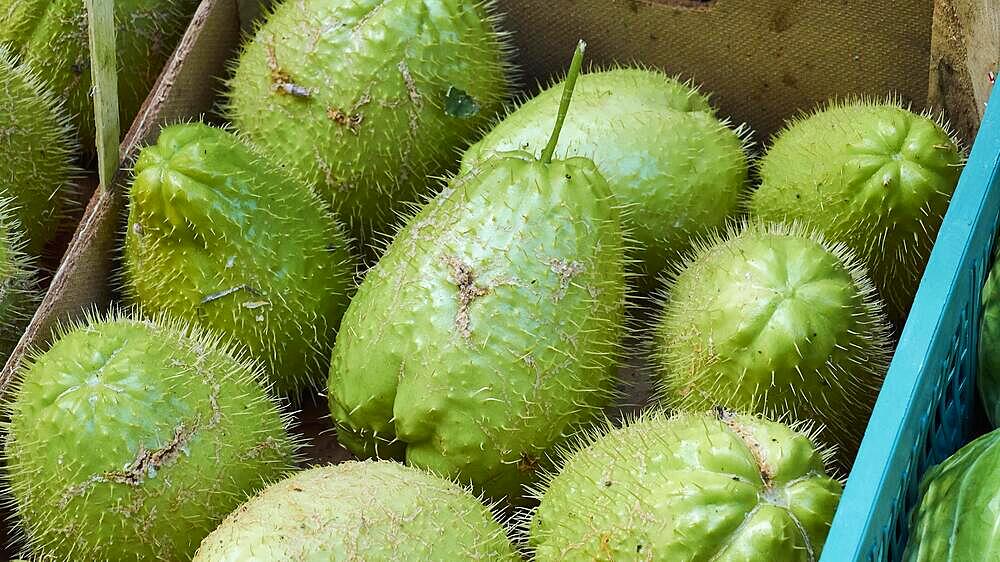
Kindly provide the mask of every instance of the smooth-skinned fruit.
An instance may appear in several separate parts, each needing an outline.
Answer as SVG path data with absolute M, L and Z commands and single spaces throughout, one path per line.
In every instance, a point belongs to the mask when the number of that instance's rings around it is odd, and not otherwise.
M 978 364 L 976 374 L 976 388 L 991 426 L 995 428 L 1000 424 L 1000 270 L 997 266 L 998 253 L 994 252 L 993 259 L 980 295 L 981 313 L 979 339 L 977 343 Z
M 910 519 L 910 534 L 902 560 L 909 562 L 959 562 L 977 560 L 996 560 L 1000 554 L 1000 543 L 997 539 L 996 521 L 1000 518 L 1000 490 L 996 478 L 998 462 L 1000 462 L 1000 430 L 994 430 L 968 443 L 944 461 L 928 470 L 920 485 L 920 500 Z

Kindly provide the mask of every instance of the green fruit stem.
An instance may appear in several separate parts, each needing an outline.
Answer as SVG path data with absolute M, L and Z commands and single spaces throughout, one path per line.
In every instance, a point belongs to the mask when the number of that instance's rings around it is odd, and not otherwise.
M 116 35 L 114 16 L 114 3 L 100 0 L 87 0 L 86 5 L 88 16 L 88 35 L 91 56 L 97 155 L 101 185 L 109 186 L 115 173 L 119 166 L 119 122 Z
M 586 47 L 585 41 L 580 40 L 577 46 L 566 78 L 562 96 L 552 134 L 548 142 L 541 155 L 541 162 L 545 164 L 551 163 L 568 110 L 570 104 L 577 79 L 581 71 L 583 57 Z

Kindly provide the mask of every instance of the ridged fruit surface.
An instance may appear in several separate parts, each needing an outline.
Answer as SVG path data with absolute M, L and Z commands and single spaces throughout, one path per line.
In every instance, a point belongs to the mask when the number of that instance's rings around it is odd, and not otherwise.
M 691 247 L 693 239 L 709 233 L 737 211 L 747 178 L 747 160 L 739 132 L 729 128 L 716 116 L 707 99 L 691 87 L 656 71 L 633 68 L 619 68 L 580 76 L 574 94 L 572 111 L 567 116 L 556 151 L 557 157 L 584 156 L 594 161 L 621 203 L 631 207 L 627 221 L 636 244 L 634 255 L 638 268 L 646 274 L 639 280 L 649 288 L 657 274 Z M 499 151 L 522 150 L 539 155 L 548 140 L 565 84 L 561 81 L 521 105 L 464 154 L 462 166 L 466 171 Z
M 8 481 L 27 546 L 37 559 L 74 560 L 181 560 L 191 556 L 201 540 L 246 497 L 283 475 L 292 466 L 294 446 L 286 432 L 282 415 L 261 384 L 262 371 L 225 343 L 175 321 L 131 319 L 116 313 L 104 320 L 95 320 L 66 330 L 48 350 L 35 356 L 20 371 L 14 399 L 7 407 L 9 435 L 4 454 Z
M 56 96 L 63 100 L 72 115 L 82 143 L 91 151 L 94 147 L 95 131 L 91 72 L 85 0 L 10 0 L 0 10 L 0 44 L 9 44 L 50 85 Z M 199 2 L 195 0 L 117 0 L 114 4 L 118 73 L 119 116 L 123 134 L 127 130 L 186 28 Z
M 353 234 L 367 243 L 375 232 L 389 232 L 405 202 L 417 201 L 429 184 L 427 178 L 457 167 L 458 154 L 499 111 L 507 90 L 503 38 L 493 29 L 490 3 L 479 0 L 287 0 L 278 4 L 243 50 L 230 83 L 229 114 L 234 125 L 275 158 L 304 173 L 350 225 Z
M 807 434 L 787 426 L 756 417 L 732 414 L 720 409 L 712 414 L 680 414 L 672 418 L 659 413 L 647 414 L 621 428 L 589 437 L 578 449 L 565 453 L 560 471 L 550 477 L 540 495 L 541 503 L 531 518 L 530 543 L 538 562 L 598 560 L 686 562 L 705 561 L 752 561 L 813 562 L 819 559 L 841 492 L 841 484 L 827 475 L 823 452 Z
M 125 250 L 125 270 L 129 295 L 147 311 L 162 312 L 197 323 L 235 338 L 268 364 L 269 378 L 279 393 L 295 395 L 305 387 L 318 384 L 326 372 L 336 329 L 347 304 L 356 266 L 349 252 L 349 241 L 323 203 L 303 181 L 261 158 L 253 148 L 231 133 L 202 124 L 182 124 L 162 130 L 157 144 L 143 149 L 135 166 Z
M 743 230 L 703 245 L 671 282 L 654 339 L 664 400 L 672 407 L 700 411 L 716 406 L 824 424 L 823 440 L 839 446 L 842 460 L 853 458 L 884 377 L 891 352 L 890 329 L 881 304 L 864 271 L 843 245 L 832 244 L 800 227 L 752 223 Z
M 902 559 L 907 562 L 946 562 L 991 561 L 1000 559 L 1000 541 L 998 537 L 997 522 L 1000 518 L 1000 486 L 997 479 L 998 467 L 1000 463 L 1000 431 L 996 430 L 978 438 L 926 473 L 920 486 L 921 499 L 911 518 L 910 536 Z
M 502 528 L 479 500 L 458 485 L 428 473 L 393 462 L 348 462 L 340 465 L 316 467 L 296 474 L 269 487 L 235 511 L 205 540 L 194 558 L 195 562 L 281 562 L 289 560 L 343 561 L 352 560 L 377 561 L 431 560 L 478 561 L 519 561 Z
M 472 484 L 494 497 L 519 498 L 522 483 L 531 481 L 545 451 L 576 424 L 587 421 L 609 400 L 623 317 L 625 282 L 623 237 L 617 203 L 593 163 L 580 157 L 544 164 L 526 153 L 509 153 L 454 181 L 406 223 L 377 265 L 369 271 L 347 311 L 333 353 L 328 392 L 332 417 L 339 423 L 339 440 L 359 455 L 402 456 L 410 463 Z
M 38 76 L 4 46 L 0 44 L 0 197 L 9 198 L 14 215 L 25 230 L 27 252 L 37 255 L 54 235 L 67 204 L 66 200 L 72 189 L 71 181 L 75 175 L 74 160 L 77 151 L 74 134 L 62 105 Z M 4 25 L 2 16 L 4 8 L 0 8 L 0 36 Z
M 962 168 L 963 155 L 945 128 L 930 118 L 910 112 L 893 102 L 864 101 L 831 105 L 815 114 L 792 121 L 777 137 L 759 164 L 761 184 L 750 200 L 750 214 L 766 221 L 797 220 L 816 229 L 833 242 L 843 242 L 865 263 L 878 290 L 889 306 L 889 314 L 900 326 L 907 315 L 935 239 Z

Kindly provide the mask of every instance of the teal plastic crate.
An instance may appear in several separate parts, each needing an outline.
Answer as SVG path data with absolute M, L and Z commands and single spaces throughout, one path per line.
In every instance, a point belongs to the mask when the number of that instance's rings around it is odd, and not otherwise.
M 825 562 L 900 560 L 907 541 L 910 514 L 918 500 L 918 486 L 925 471 L 957 450 L 976 434 L 978 399 L 975 389 L 981 289 L 989 269 L 1000 213 L 1000 94 L 995 90 L 938 236 L 848 481 L 820 561 Z

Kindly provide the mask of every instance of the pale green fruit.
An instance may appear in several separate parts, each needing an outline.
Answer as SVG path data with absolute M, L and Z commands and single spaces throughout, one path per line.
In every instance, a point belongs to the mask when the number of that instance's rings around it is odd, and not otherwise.
M 157 144 L 143 149 L 135 166 L 135 179 L 129 193 L 130 210 L 125 249 L 125 274 L 129 296 L 149 311 L 167 313 L 233 337 L 268 365 L 268 376 L 278 392 L 294 396 L 323 379 L 340 318 L 346 308 L 356 266 L 346 236 L 322 202 L 305 182 L 261 158 L 258 152 L 230 132 L 198 123 L 171 126 L 161 131 Z
M 286 432 L 282 414 L 262 385 L 262 369 L 221 340 L 175 321 L 134 319 L 114 312 L 107 320 L 93 320 L 63 331 L 49 350 L 32 356 L 20 369 L 12 401 L 6 407 L 9 432 L 4 453 L 8 482 L 28 550 L 41 559 L 122 561 L 181 560 L 191 556 L 199 543 L 243 499 L 292 468 L 294 444 Z
M 83 144 L 91 151 L 95 145 L 95 126 L 86 6 L 84 0 L 8 0 L 0 10 L 0 44 L 9 44 L 51 87 L 57 97 L 64 101 L 73 118 Z M 117 52 L 119 116 L 123 134 L 128 129 L 186 28 L 198 4 L 198 0 L 116 0 L 114 4 Z
M 824 424 L 824 440 L 838 446 L 841 458 L 848 466 L 860 442 L 891 357 L 890 328 L 881 302 L 862 268 L 843 244 L 833 244 L 801 227 L 753 223 L 740 231 L 731 230 L 726 237 L 704 243 L 670 282 L 654 341 L 663 398 L 672 407 L 700 412 L 715 406 Z
M 963 156 L 957 144 L 940 124 L 925 116 L 913 113 L 892 102 L 865 101 L 832 104 L 814 114 L 794 120 L 778 136 L 759 164 L 761 184 L 749 203 L 751 215 L 766 221 L 799 221 L 823 234 L 831 242 L 846 244 L 868 268 L 873 282 L 889 306 L 888 313 L 901 327 L 910 307 L 939 228 L 962 169 Z
M 77 175 L 74 160 L 77 150 L 74 134 L 63 107 L 36 73 L 0 43 L 0 197 L 9 198 L 8 207 L 25 232 L 26 252 L 36 256 L 51 239 L 59 227 L 73 191 L 72 181 Z M 4 25 L 0 16 L 0 29 Z
M 347 462 L 336 466 L 317 467 L 294 475 L 269 487 L 235 511 L 205 539 L 194 558 L 194 562 L 281 562 L 291 560 L 330 561 L 519 561 L 502 528 L 479 500 L 455 484 L 426 472 L 391 462 Z
M 713 414 L 647 414 L 623 427 L 587 438 L 580 448 L 565 453 L 561 469 L 549 479 L 540 495 L 541 503 L 531 518 L 530 541 L 537 562 L 612 560 L 616 561 L 717 562 L 755 561 L 808 562 L 818 561 L 841 494 L 841 484 L 826 473 L 823 452 L 805 432 L 757 417 L 735 415 L 720 409 Z
M 634 68 L 620 68 L 581 75 L 577 82 L 572 109 L 566 119 L 556 151 L 557 157 L 583 156 L 593 160 L 621 204 L 630 208 L 626 221 L 636 245 L 632 253 L 636 268 L 645 273 L 638 281 L 647 288 L 655 283 L 656 275 L 691 248 L 693 241 L 712 232 L 737 212 L 747 179 L 747 161 L 740 130 L 730 128 L 716 116 L 705 97 L 689 86 L 656 71 Z M 521 105 L 464 154 L 462 165 L 465 172 L 500 151 L 524 150 L 539 156 L 549 137 L 565 85 L 561 81 Z
M 426 192 L 428 176 L 443 174 L 457 165 L 457 155 L 498 112 L 507 92 L 504 37 L 493 28 L 490 3 L 479 0 L 288 0 L 278 3 L 241 54 L 230 83 L 229 114 L 234 125 L 274 159 L 302 172 L 350 226 L 355 237 L 369 243 L 374 232 L 389 232 L 405 202 L 413 202 Z

